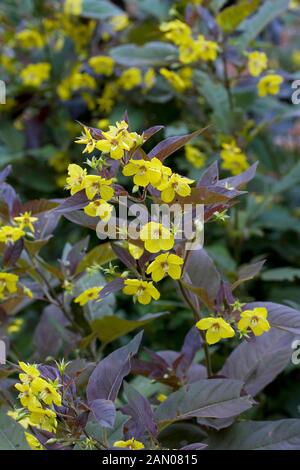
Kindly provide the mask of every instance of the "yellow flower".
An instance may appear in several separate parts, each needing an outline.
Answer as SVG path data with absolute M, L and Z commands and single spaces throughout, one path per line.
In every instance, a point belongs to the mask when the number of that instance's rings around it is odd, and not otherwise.
M 177 92 L 183 92 L 187 89 L 191 87 L 192 83 L 191 81 L 192 73 L 192 69 L 189 67 L 185 67 L 181 69 L 180 69 L 178 73 L 172 71 L 165 68 L 160 68 L 160 73 L 171 85 Z
M 146 90 L 148 90 L 152 89 L 155 84 L 156 78 L 155 71 L 153 68 L 149 68 L 145 74 L 144 75 L 144 85 Z
M 222 168 L 229 171 L 234 175 L 237 175 L 248 168 L 249 166 L 246 155 L 242 151 L 237 145 L 235 140 L 232 138 L 231 142 L 222 144 L 222 150 L 220 153 L 222 161 Z
M 164 167 L 161 161 L 157 158 L 153 158 L 152 160 L 136 160 L 132 159 L 124 166 L 123 171 L 123 176 L 133 176 L 133 181 L 135 185 L 146 187 L 149 183 L 156 187 L 161 181 L 163 173 L 169 175 L 172 173 L 170 168 Z
M 31 449 L 39 451 L 44 450 L 44 448 L 42 444 L 40 443 L 36 437 L 29 433 L 25 432 L 25 437 L 28 444 Z
M 19 394 L 19 398 L 22 405 L 24 407 L 30 410 L 32 410 L 41 407 L 41 405 L 39 401 L 35 395 L 33 393 L 29 384 L 25 383 L 17 383 L 16 385 L 15 383 L 15 388 L 20 392 Z
M 10 334 L 18 333 L 21 330 L 24 323 L 24 320 L 19 318 L 20 319 L 15 319 L 7 328 L 7 332 Z
M 80 15 L 82 11 L 82 6 L 83 0 L 65 0 L 64 7 L 64 13 L 68 15 Z
M 45 404 L 49 406 L 53 404 L 57 406 L 61 406 L 62 402 L 61 396 L 60 395 L 57 391 L 54 386 L 45 380 L 40 377 L 38 377 L 33 380 L 31 384 L 31 389 L 34 394 L 38 396 L 40 400 L 42 400 Z
M 25 213 L 21 213 L 19 216 L 15 217 L 14 216 L 14 221 L 18 224 L 20 229 L 22 230 L 27 227 L 27 229 L 28 227 L 33 234 L 35 231 L 33 224 L 37 221 L 38 221 L 38 218 L 37 217 L 33 217 L 31 216 L 31 212 L 26 211 Z
M 159 393 L 156 397 L 158 401 L 162 403 L 163 402 L 167 399 L 167 396 L 165 394 L 161 393 Z
M 143 83 L 143 79 L 142 75 L 141 70 L 135 67 L 131 67 L 124 71 L 118 80 L 118 85 L 122 88 L 127 91 L 131 90 L 137 86 Z
M 78 192 L 84 189 L 85 187 L 87 174 L 87 170 L 86 169 L 82 169 L 79 165 L 74 164 L 70 164 L 68 167 L 68 173 L 69 177 L 66 180 L 66 188 L 71 190 L 71 195 L 73 195 Z
M 183 42 L 179 47 L 179 59 L 181 63 L 185 64 L 189 64 L 198 60 L 199 58 L 199 47 L 198 42 L 193 40 L 193 38 L 189 38 L 189 39 Z
M 127 279 L 124 284 L 123 293 L 127 295 L 133 295 L 137 300 L 140 304 L 146 305 L 150 303 L 152 299 L 158 300 L 160 298 L 160 294 L 158 290 L 154 287 L 153 283 L 136 279 Z
M 283 83 L 283 79 L 280 75 L 274 74 L 269 74 L 260 79 L 260 80 L 257 86 L 258 88 L 258 93 L 260 97 L 264 97 L 268 95 L 276 95 L 279 93 L 281 84 Z
M 144 444 L 138 441 L 133 438 L 129 439 L 131 440 L 123 441 L 118 441 L 114 442 L 113 446 L 115 447 L 122 448 L 126 448 L 132 450 L 138 450 L 143 449 L 145 448 Z
M 97 141 L 96 148 L 104 153 L 109 153 L 111 158 L 117 160 L 121 159 L 124 156 L 125 152 L 131 150 L 137 144 L 141 144 L 143 140 L 137 133 L 128 131 L 128 124 L 124 121 L 116 122 L 116 126 L 109 126 L 109 131 L 102 132 L 103 139 Z
M 259 76 L 265 69 L 267 69 L 268 64 L 268 60 L 266 54 L 262 52 L 257 51 L 253 51 L 255 52 L 248 53 L 248 66 L 250 74 L 251 75 L 255 77 Z
M 217 43 L 213 41 L 206 40 L 204 36 L 203 35 L 199 35 L 197 41 L 196 41 L 198 49 L 198 57 L 203 60 L 206 61 L 215 61 L 217 57 L 218 51 L 219 48 Z
M 91 67 L 95 73 L 100 74 L 104 74 L 102 75 L 108 76 L 112 75 L 114 68 L 114 61 L 111 57 L 105 56 L 97 56 L 90 58 L 88 62 Z
M 192 145 L 188 144 L 185 147 L 185 154 L 187 161 L 191 163 L 194 167 L 198 169 L 202 168 L 205 164 L 206 158 L 204 154 L 196 147 Z
M 17 292 L 17 283 L 19 279 L 17 275 L 9 273 L 0 273 L 0 299 L 4 299 L 6 296 L 14 293 Z
M 84 208 L 84 212 L 89 216 L 92 217 L 100 217 L 104 222 L 108 222 L 110 220 L 112 211 L 113 210 L 113 206 L 102 199 L 98 199 L 96 200 L 91 202 Z
M 118 88 L 116 83 L 107 83 L 104 87 L 103 93 L 97 102 L 98 102 L 100 109 L 100 111 L 106 113 L 110 113 L 113 107 L 114 103 L 114 98 L 115 98 L 117 94 Z
M 261 336 L 264 332 L 268 332 L 270 328 L 270 325 L 267 319 L 268 313 L 267 309 L 258 307 L 253 310 L 247 310 L 241 313 L 241 318 L 238 324 L 238 329 L 242 332 L 246 332 L 250 327 L 255 336 Z
M 173 173 L 166 185 L 162 187 L 161 197 L 163 201 L 167 203 L 172 202 L 176 194 L 182 197 L 188 197 L 191 193 L 191 189 L 189 185 L 193 184 L 195 180 L 188 179 L 190 178 L 183 177 L 175 173 Z
M 23 408 L 12 411 L 8 411 L 7 414 L 10 417 L 14 420 L 18 422 L 24 429 L 28 429 L 28 428 L 30 424 L 28 416 L 26 416 L 27 413 Z
M 96 145 L 96 141 L 95 140 L 91 135 L 91 133 L 89 129 L 85 126 L 84 127 L 84 131 L 81 136 L 82 137 L 78 137 L 78 140 L 75 141 L 75 143 L 84 145 L 86 146 L 82 153 L 92 153 L 94 150 Z
M 110 20 L 110 25 L 111 25 L 114 32 L 118 32 L 121 31 L 126 28 L 129 24 L 129 19 L 127 15 L 125 14 L 120 14 L 122 15 L 117 15 L 112 17 Z
M 179 46 L 184 42 L 190 39 L 191 34 L 191 30 L 189 26 L 181 21 L 179 20 L 173 20 L 175 21 L 165 22 L 160 25 L 160 30 L 165 33 L 166 40 L 167 39 L 171 41 L 175 44 Z
M 295 66 L 300 66 L 300 50 L 296 50 L 294 51 L 293 51 L 292 55 L 292 59 Z
M 109 120 L 105 118 L 101 119 L 97 122 L 97 127 L 103 130 L 104 129 L 108 129 L 109 127 Z
M 0 228 L 0 242 L 7 244 L 12 244 L 19 240 L 19 239 L 25 235 L 25 232 L 19 228 L 15 227 L 8 226 L 4 226 Z
M 181 278 L 182 270 L 181 266 L 183 265 L 184 261 L 182 258 L 174 254 L 165 253 L 156 257 L 154 261 L 151 263 L 147 269 L 147 274 L 151 274 L 153 281 L 158 282 L 167 274 L 173 279 L 177 280 Z
M 74 301 L 75 303 L 79 303 L 80 306 L 84 306 L 85 305 L 90 301 L 98 299 L 99 295 L 99 294 L 103 288 L 104 287 L 94 287 L 87 289 L 78 296 L 76 297 Z
M 20 73 L 20 77 L 25 86 L 39 87 L 43 82 L 48 80 L 50 75 L 51 65 L 45 62 L 40 62 L 42 63 L 30 64 L 23 69 Z
M 43 38 L 39 32 L 35 30 L 31 29 L 25 29 L 16 34 L 15 38 L 19 46 L 25 49 L 37 48 L 41 48 L 44 46 L 45 42 Z
M 23 362 L 19 362 L 19 366 L 24 373 L 20 373 L 19 376 L 20 380 L 25 384 L 29 384 L 36 378 L 40 376 L 40 373 L 36 365 L 33 365 L 27 364 Z
M 47 431 L 51 433 L 53 432 L 56 433 L 57 423 L 56 414 L 53 410 L 40 408 L 35 408 L 29 411 L 31 411 L 29 418 L 30 420 L 30 424 L 43 430 Z
M 156 222 L 149 222 L 143 226 L 140 232 L 140 238 L 144 243 L 145 249 L 151 253 L 158 253 L 159 251 L 172 249 L 174 245 L 174 237 L 172 233 L 165 227 L 161 224 Z
M 65 101 L 71 98 L 72 94 L 77 91 L 81 89 L 95 90 L 97 86 L 96 80 L 91 76 L 86 73 L 82 73 L 77 67 L 71 74 L 71 75 L 62 80 L 62 82 L 58 85 L 57 90 L 58 95 L 61 100 Z
M 95 175 L 88 175 L 85 179 L 85 186 L 87 198 L 91 200 L 98 194 L 103 200 L 107 201 L 112 198 L 114 194 L 114 190 L 111 185 L 113 181 L 112 179 L 107 180 L 101 176 Z
M 222 318 L 207 317 L 202 319 L 196 323 L 196 327 L 200 330 L 206 330 L 206 340 L 209 345 L 214 344 L 224 338 L 228 338 L 233 337 L 235 333 L 232 327 Z
M 129 252 L 133 258 L 137 260 L 140 259 L 144 252 L 144 247 L 141 247 L 132 243 L 128 243 L 128 248 Z

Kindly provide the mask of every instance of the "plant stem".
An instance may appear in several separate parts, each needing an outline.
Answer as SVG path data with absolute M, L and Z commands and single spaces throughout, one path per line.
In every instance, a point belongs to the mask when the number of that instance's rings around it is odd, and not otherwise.
M 213 374 L 211 360 L 209 349 L 209 347 L 206 341 L 204 332 L 199 330 L 199 332 L 202 338 L 205 357 L 205 362 L 206 364 L 208 377 L 211 377 Z M 197 311 L 197 310 L 186 294 L 185 289 L 180 281 L 178 281 L 179 287 L 182 295 L 185 301 L 190 308 L 193 314 L 194 318 L 196 322 L 200 320 L 201 318 L 200 312 Z

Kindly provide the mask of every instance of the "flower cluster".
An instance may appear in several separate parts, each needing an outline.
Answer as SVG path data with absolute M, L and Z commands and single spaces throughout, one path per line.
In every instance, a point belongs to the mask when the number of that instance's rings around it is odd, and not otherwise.
M 237 328 L 242 336 L 247 336 L 249 332 L 257 336 L 261 336 L 264 332 L 268 332 L 270 328 L 270 325 L 267 319 L 268 313 L 267 309 L 258 307 L 251 310 L 246 310 L 241 313 L 239 322 L 237 324 Z M 233 320 L 231 324 L 220 317 L 208 317 L 200 320 L 196 323 L 196 327 L 200 330 L 206 331 L 206 340 L 208 344 L 212 345 L 224 338 L 231 338 L 235 336 L 235 331 L 232 325 L 236 322 Z
M 62 398 L 59 392 L 59 385 L 58 380 L 52 381 L 43 378 L 37 366 L 19 362 L 19 366 L 22 372 L 19 375 L 20 383 L 16 383 L 15 387 L 19 393 L 19 399 L 23 408 L 9 415 L 19 421 L 26 428 L 30 426 L 56 434 L 57 426 L 57 412 L 55 408 L 62 406 Z M 28 433 L 26 437 L 29 444 L 34 449 L 37 443 L 35 437 Z

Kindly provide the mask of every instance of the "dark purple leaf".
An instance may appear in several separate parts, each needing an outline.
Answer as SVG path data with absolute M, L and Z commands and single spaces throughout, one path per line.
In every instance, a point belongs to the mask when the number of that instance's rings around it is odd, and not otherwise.
M 24 242 L 23 239 L 19 239 L 18 241 L 13 244 L 8 245 L 5 249 L 3 255 L 3 264 L 6 266 L 14 266 L 20 257 L 24 246 Z
M 300 312 L 297 310 L 287 306 L 273 303 L 271 302 L 254 302 L 247 305 L 245 309 L 249 309 L 251 310 L 257 307 L 265 307 L 268 311 L 268 319 L 272 328 L 275 328 L 284 331 L 289 332 L 295 335 L 300 335 Z
M 246 281 L 249 280 L 253 279 L 261 270 L 264 264 L 265 264 L 265 260 L 242 266 L 238 271 L 238 279 L 232 285 L 232 290 L 233 290 Z
M 181 136 L 170 137 L 162 141 L 153 148 L 148 155 L 149 158 L 153 158 L 155 157 L 163 161 L 169 156 L 184 146 L 188 142 L 195 137 L 201 133 L 206 129 L 200 129 L 190 134 Z
M 250 181 L 255 177 L 256 171 L 258 165 L 258 161 L 244 172 L 236 176 L 230 177 L 227 178 L 219 181 L 219 184 L 225 187 L 225 186 L 235 188 L 233 189 L 238 189 L 242 186 L 246 184 Z
M 0 173 L 0 185 L 5 181 L 10 174 L 12 170 L 12 166 L 10 165 L 6 166 Z
M 209 434 L 208 445 L 210 450 L 295 450 L 299 450 L 300 446 L 300 419 L 285 419 L 274 421 L 249 421 L 237 423 L 225 430 Z
M 133 435 L 137 439 L 143 441 L 148 433 L 153 437 L 157 437 L 157 427 L 154 419 L 154 415 L 149 401 L 130 385 L 124 382 L 124 391 L 128 404 L 122 407 L 121 411 L 126 415 L 132 417 L 124 424 L 124 430 L 126 439 L 130 439 Z
M 143 332 L 140 332 L 134 337 L 132 341 L 125 346 L 115 351 L 98 363 L 89 380 L 87 388 L 87 394 L 88 402 L 91 403 L 97 399 L 104 399 L 114 401 L 116 399 L 124 378 L 126 376 L 131 372 L 131 359 L 138 351 L 142 338 Z
M 219 175 L 218 162 L 216 161 L 206 169 L 201 176 L 197 184 L 197 187 L 216 185 L 219 179 Z
M 114 404 L 112 401 L 104 399 L 95 399 L 90 405 L 91 410 L 94 417 L 100 426 L 107 428 L 113 428 L 115 423 L 116 415 L 116 409 Z
M 164 126 L 154 126 L 150 128 L 149 128 L 143 132 L 144 142 L 145 142 L 151 138 L 154 135 L 164 128 Z
M 166 400 L 160 404 L 155 413 L 156 422 L 159 422 L 161 427 L 167 426 L 171 423 L 196 417 L 201 418 L 226 418 L 236 416 L 248 409 L 251 408 L 254 403 L 250 396 L 242 393 L 243 389 L 243 384 L 240 380 L 218 379 L 213 379 L 209 380 L 203 380 L 184 386 L 177 391 L 168 396 Z
M 121 290 L 124 286 L 124 280 L 120 278 L 118 278 L 106 284 L 100 293 L 99 298 L 103 299 L 104 298 L 113 293 L 115 293 Z
M 4 200 L 9 210 L 9 212 L 12 217 L 17 215 L 20 211 L 21 207 L 21 202 L 16 192 L 13 187 L 8 184 L 4 182 L 3 182 L 0 187 L 0 199 Z
M 78 210 L 74 211 L 70 211 L 66 213 L 64 213 L 64 217 L 68 220 L 78 225 L 88 228 L 95 231 L 99 222 L 99 218 L 95 217 L 91 217 L 87 215 L 82 211 Z
M 238 379 L 244 381 L 247 392 L 254 396 L 275 379 L 285 368 L 291 361 L 293 351 L 292 344 L 295 336 L 290 333 L 271 328 L 269 332 L 265 333 L 261 336 L 255 338 L 255 341 L 243 341 L 229 356 L 220 372 L 220 374 L 232 379 Z
M 208 447 L 207 444 L 199 443 L 194 443 L 180 448 L 180 450 L 202 450 Z
M 78 265 L 86 254 L 88 249 L 90 238 L 88 235 L 87 237 L 81 240 L 72 247 L 67 256 L 68 268 L 69 271 L 72 276 L 76 271 Z
M 56 201 L 57 200 L 53 201 L 56 202 L 60 203 L 58 207 L 54 209 L 55 211 L 56 212 L 64 214 L 70 212 L 84 208 L 88 203 L 89 201 L 84 190 L 81 191 L 66 199 L 61 202 L 60 200 Z
M 197 294 L 202 301 L 207 304 L 208 298 L 212 302 L 217 296 L 219 289 L 221 280 L 220 275 L 211 259 L 204 249 L 198 249 L 200 250 L 193 251 L 188 258 L 185 267 L 185 271 L 188 275 L 193 288 L 189 288 Z
M 188 333 L 185 338 L 181 353 L 179 357 L 175 363 L 176 370 L 176 374 L 181 380 L 186 377 L 186 374 L 192 363 L 194 359 L 196 354 L 200 349 L 202 345 L 202 341 L 199 332 L 199 330 L 193 327 Z
M 114 252 L 118 258 L 128 269 L 132 269 L 132 268 L 136 269 L 136 263 L 135 259 L 131 256 L 129 252 L 120 246 L 115 243 L 113 243 L 112 246 L 112 248 Z

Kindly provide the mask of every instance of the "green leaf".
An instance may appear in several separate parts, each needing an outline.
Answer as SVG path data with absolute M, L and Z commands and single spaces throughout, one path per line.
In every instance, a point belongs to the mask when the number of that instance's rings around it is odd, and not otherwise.
M 83 3 L 81 16 L 88 18 L 98 19 L 103 20 L 113 16 L 124 14 L 124 12 L 111 2 L 107 0 L 83 0 Z
M 249 19 L 245 21 L 241 24 L 239 29 L 242 33 L 238 40 L 237 44 L 240 50 L 244 51 L 247 47 L 250 41 L 254 39 L 264 30 L 266 26 L 279 16 L 283 14 L 287 10 L 289 6 L 290 0 L 268 0 L 262 2 L 262 5 L 256 13 Z
M 157 42 L 150 42 L 141 47 L 133 44 L 121 45 L 111 49 L 110 54 L 116 63 L 129 67 L 138 66 L 162 66 L 177 60 L 177 48 L 169 43 Z
M 7 416 L 4 411 L 0 411 L 0 451 L 7 450 L 29 450 L 26 440 L 24 436 L 24 430 L 19 423 L 18 423 L 11 418 Z
M 135 330 L 135 329 L 143 327 L 154 320 L 162 316 L 167 314 L 167 312 L 162 312 L 164 313 L 159 313 L 146 315 L 139 320 L 129 320 L 113 315 L 108 316 L 104 316 L 92 322 L 91 326 L 93 331 L 100 340 L 104 343 L 109 343 Z
M 276 194 L 282 193 L 288 190 L 297 185 L 300 181 L 300 162 L 298 162 L 288 173 L 287 175 L 282 178 L 279 182 L 274 184 L 271 188 L 271 193 Z
M 140 11 L 144 12 L 159 19 L 160 20 L 164 20 L 168 18 L 170 9 L 172 6 L 172 1 L 170 0 L 128 0 L 127 4 L 128 3 L 132 9 L 132 5 Z
M 77 274 L 81 272 L 94 264 L 100 265 L 101 266 L 109 262 L 115 260 L 116 256 L 112 249 L 110 242 L 109 242 L 98 245 L 87 253 L 85 257 L 82 259 L 77 268 L 76 273 Z
M 113 293 L 100 301 L 92 301 L 87 303 L 84 307 L 85 315 L 88 321 L 92 322 L 92 321 L 101 317 L 113 314 L 114 309 L 115 305 L 115 297 Z M 105 286 L 106 282 L 104 276 L 99 272 L 94 273 L 89 273 L 80 278 L 73 293 L 77 296 L 84 291 L 90 288 L 95 287 Z
M 218 24 L 223 30 L 224 32 L 229 33 L 233 32 L 242 21 L 243 21 L 251 14 L 256 10 L 260 3 L 260 0 L 241 0 L 235 5 L 229 6 L 223 10 L 217 15 L 216 20 Z
M 211 108 L 213 112 L 212 117 L 216 132 L 223 132 L 227 134 L 230 134 L 232 122 L 232 113 L 230 108 L 230 104 L 228 94 L 224 86 L 219 83 L 214 83 L 212 79 L 205 73 L 198 70 L 194 72 L 194 79 L 197 87 L 199 91 L 203 96 Z
M 296 280 L 296 279 L 300 279 L 300 269 L 289 267 L 285 267 L 281 268 L 277 268 L 265 271 L 261 276 L 262 281 L 287 281 L 292 282 Z
M 300 420 L 294 419 L 287 419 L 283 420 L 264 422 L 257 422 L 251 421 L 238 423 L 225 430 L 212 433 L 207 441 L 209 449 L 216 450 L 298 450 L 300 447 Z

